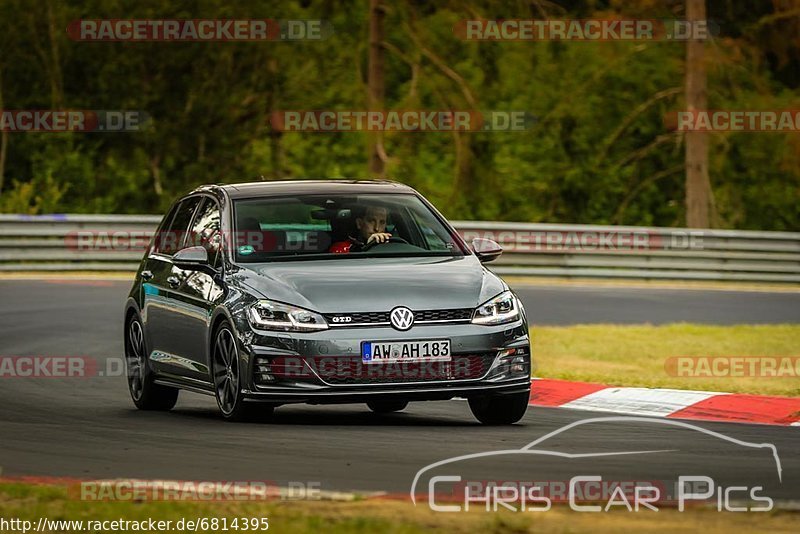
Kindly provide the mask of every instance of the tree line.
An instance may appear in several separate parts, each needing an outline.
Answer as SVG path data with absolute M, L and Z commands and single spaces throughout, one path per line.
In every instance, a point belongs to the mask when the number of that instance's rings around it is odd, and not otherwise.
M 800 0 L 684 0 L 615 2 L 610 0 L 450 1 L 305 0 L 288 2 L 260 0 L 237 3 L 219 0 L 161 2 L 154 0 L 2 0 L 0 8 L 0 109 L 142 110 L 150 117 L 142 131 L 122 133 L 0 133 L 0 212 L 159 213 L 178 195 L 202 183 L 332 177 L 389 177 L 417 188 L 453 219 L 469 219 L 668 226 L 687 225 L 687 183 L 698 183 L 709 227 L 792 231 L 800 229 L 800 139 L 798 133 L 704 133 L 705 166 L 692 182 L 691 135 L 670 128 L 664 118 L 699 101 L 709 109 L 800 109 Z M 466 19 L 686 19 L 687 5 L 699 2 L 719 27 L 719 36 L 703 44 L 702 54 L 687 55 L 687 43 L 676 41 L 465 41 L 453 30 Z M 86 42 L 70 39 L 66 28 L 75 20 L 106 19 L 322 19 L 333 31 L 324 40 L 251 42 Z M 270 117 L 279 110 L 363 110 L 367 109 L 503 111 L 524 110 L 536 119 L 526 130 L 499 132 L 284 132 L 271 125 Z M 704 87 L 686 85 L 690 67 L 701 68 Z

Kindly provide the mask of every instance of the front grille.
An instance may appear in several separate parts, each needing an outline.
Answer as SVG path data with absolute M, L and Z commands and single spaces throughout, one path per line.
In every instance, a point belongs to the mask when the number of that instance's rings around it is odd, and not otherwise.
M 301 374 L 303 380 L 312 376 L 311 370 L 325 382 L 332 385 L 352 385 L 450 381 L 479 379 L 487 373 L 495 357 L 495 352 L 478 354 L 455 354 L 449 362 L 425 362 L 411 361 L 392 363 L 363 363 L 360 357 L 344 356 L 322 356 L 305 358 L 306 367 Z M 280 365 L 272 365 L 276 377 L 289 379 L 291 376 L 281 376 Z
M 374 324 L 384 324 L 389 322 L 389 318 L 390 312 L 361 312 L 347 313 L 323 314 L 329 325 L 336 327 L 356 326 Z M 435 321 L 450 322 L 467 321 L 472 318 L 473 308 L 460 308 L 458 309 L 450 309 L 413 311 L 415 324 Z
M 415 312 L 415 322 L 430 321 L 458 321 L 471 319 L 473 311 L 471 308 L 463 308 L 461 309 L 429 310 Z

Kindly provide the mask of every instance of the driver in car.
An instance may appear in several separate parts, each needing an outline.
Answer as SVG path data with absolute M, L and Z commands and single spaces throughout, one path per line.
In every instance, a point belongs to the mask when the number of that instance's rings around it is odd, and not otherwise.
M 365 247 L 388 242 L 393 234 L 385 232 L 388 214 L 387 208 L 380 206 L 367 206 L 355 219 L 358 236 L 349 236 L 348 240 L 333 243 L 329 249 L 329 252 L 336 253 L 341 253 L 358 252 L 362 251 Z

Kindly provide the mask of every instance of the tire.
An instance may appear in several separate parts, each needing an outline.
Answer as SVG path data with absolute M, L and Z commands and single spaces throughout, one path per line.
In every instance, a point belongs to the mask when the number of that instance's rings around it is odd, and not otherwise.
M 175 388 L 154 384 L 155 376 L 149 365 L 149 359 L 144 338 L 144 331 L 141 321 L 138 316 L 133 316 L 126 322 L 125 347 L 126 376 L 132 400 L 138 409 L 143 410 L 167 411 L 174 407 L 178 398 L 179 390 Z
M 270 404 L 254 402 L 245 402 L 241 391 L 244 380 L 236 337 L 229 323 L 225 321 L 216 329 L 212 339 L 211 354 L 211 370 L 215 396 L 220 413 L 225 420 L 233 422 L 250 421 L 263 421 L 268 420 L 274 410 L 274 406 Z
M 371 401 L 366 404 L 373 413 L 384 414 L 401 411 L 405 409 L 408 405 L 408 402 L 402 401 L 391 400 L 389 401 Z
M 529 400 L 529 392 L 518 393 L 502 395 L 493 395 L 470 398 L 469 403 L 470 408 L 474 416 L 482 423 L 486 425 L 508 425 L 518 422 L 524 415 L 527 409 Z

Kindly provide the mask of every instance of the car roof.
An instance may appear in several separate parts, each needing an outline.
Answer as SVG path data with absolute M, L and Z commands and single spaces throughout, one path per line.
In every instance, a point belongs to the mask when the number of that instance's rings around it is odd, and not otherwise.
M 221 189 L 232 199 L 257 197 L 262 196 L 277 196 L 291 194 L 337 194 L 386 193 L 415 193 L 415 189 L 403 184 L 388 180 L 358 180 L 322 179 L 320 180 L 302 180 L 268 181 L 226 184 L 206 185 L 196 188 L 192 193 L 205 191 L 210 192 L 216 189 Z

